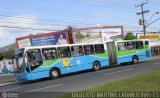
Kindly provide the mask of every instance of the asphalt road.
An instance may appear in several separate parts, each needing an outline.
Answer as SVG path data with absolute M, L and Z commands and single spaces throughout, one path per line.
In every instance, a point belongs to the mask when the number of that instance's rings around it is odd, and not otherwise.
M 54 98 L 53 96 L 61 94 L 63 93 L 57 93 L 60 92 L 72 92 L 81 90 L 97 86 L 102 85 L 108 82 L 111 82 L 117 80 L 122 79 L 139 74 L 150 71 L 155 70 L 160 70 L 160 58 L 142 62 L 132 65 L 126 65 L 114 66 L 110 68 L 106 68 L 99 71 L 94 72 L 92 71 L 88 71 L 76 73 L 69 75 L 63 76 L 57 79 L 51 80 L 47 79 L 43 79 L 30 82 L 21 83 L 17 83 L 0 87 L 0 92 L 7 92 L 12 93 L 9 95 L 15 94 L 19 94 L 14 96 L 18 96 L 21 98 L 22 96 L 28 98 L 30 95 L 30 98 L 34 97 L 39 98 Z M 33 93 L 33 92 L 37 92 L 38 93 Z M 1 94 L 0 96 L 1 98 Z

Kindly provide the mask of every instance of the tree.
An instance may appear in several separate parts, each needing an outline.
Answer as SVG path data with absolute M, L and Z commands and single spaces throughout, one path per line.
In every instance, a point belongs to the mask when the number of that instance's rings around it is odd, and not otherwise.
M 0 61 L 3 60 L 4 56 L 3 57 L 2 53 L 0 53 Z
M 69 25 L 66 30 L 68 31 L 69 41 L 70 44 L 73 44 L 73 38 L 72 33 L 73 35 L 72 28 L 73 30 L 72 26 Z
M 85 36 L 79 31 L 77 31 L 75 37 L 76 35 L 76 40 L 80 40 L 85 38 Z
M 9 50 L 5 52 L 5 58 L 12 59 L 13 58 L 15 49 L 12 48 L 10 49 Z
M 13 48 L 9 49 L 8 50 L 4 52 L 0 52 L 0 60 L 4 59 L 2 58 L 13 59 L 15 49 Z
M 28 34 L 28 36 L 33 36 L 35 34 L 30 34 L 32 33 Z
M 124 40 L 132 40 L 136 39 L 136 36 L 131 32 L 129 32 L 125 35 Z

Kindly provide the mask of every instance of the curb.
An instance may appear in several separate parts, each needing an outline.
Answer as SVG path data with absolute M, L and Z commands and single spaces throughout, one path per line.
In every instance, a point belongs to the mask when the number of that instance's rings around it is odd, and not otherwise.
M 148 60 L 151 60 L 160 58 L 160 56 L 156 56 L 150 59 Z
M 0 74 L 0 78 L 2 76 L 11 76 L 15 74 Z
M 3 86 L 14 84 L 17 82 L 7 82 L 9 83 L 0 84 L 0 87 Z

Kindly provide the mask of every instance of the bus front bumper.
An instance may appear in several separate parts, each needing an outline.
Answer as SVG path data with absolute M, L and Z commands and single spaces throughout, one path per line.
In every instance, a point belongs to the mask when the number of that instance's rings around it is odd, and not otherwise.
M 20 73 L 16 73 L 15 76 L 17 81 L 27 81 L 31 80 L 31 78 L 29 74 L 23 75 Z

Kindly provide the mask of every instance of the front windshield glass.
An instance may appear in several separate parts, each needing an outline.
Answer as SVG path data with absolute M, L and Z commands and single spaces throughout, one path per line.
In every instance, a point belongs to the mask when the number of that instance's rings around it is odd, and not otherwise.
M 20 69 L 22 69 L 23 61 L 23 59 L 24 49 L 20 49 L 16 51 L 14 57 L 15 57 L 14 64 L 14 68 L 16 71 Z

